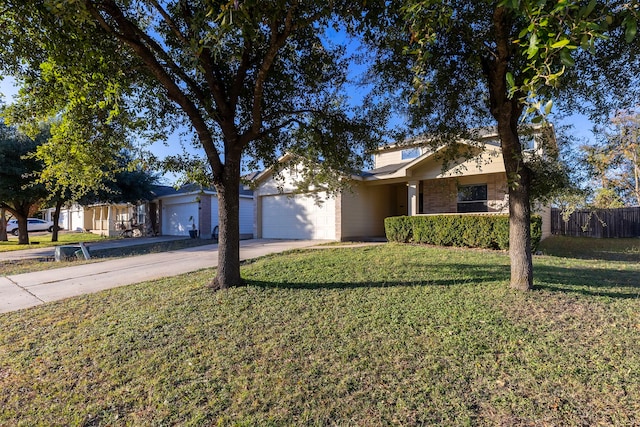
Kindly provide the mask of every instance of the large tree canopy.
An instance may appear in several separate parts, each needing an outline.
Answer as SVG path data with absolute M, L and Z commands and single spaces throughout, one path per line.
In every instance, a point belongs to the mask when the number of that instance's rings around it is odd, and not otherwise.
M 105 181 L 101 187 L 88 192 L 79 200 L 79 204 L 105 203 L 136 203 L 146 201 L 150 201 L 155 198 L 153 191 L 154 187 L 158 180 L 158 175 L 142 167 L 139 163 L 139 159 L 135 159 L 131 153 L 124 152 L 118 157 L 119 167 L 112 179 Z
M 9 212 L 18 220 L 18 244 L 29 244 L 27 225 L 27 219 L 33 209 L 46 199 L 47 193 L 43 185 L 37 183 L 37 177 L 43 166 L 41 162 L 28 154 L 35 152 L 36 147 L 47 138 L 49 132 L 44 132 L 35 139 L 30 138 L 13 128 L 0 123 L 0 177 L 0 208 Z
M 341 171 L 360 166 L 362 149 L 375 144 L 374 132 L 380 128 L 377 112 L 355 111 L 347 107 L 345 95 L 347 64 L 343 59 L 344 47 L 323 37 L 329 27 L 359 17 L 362 8 L 356 3 L 340 5 L 312 0 L 232 1 L 81 0 L 62 2 L 58 0 L 0 0 L 3 45 L 7 46 L 0 63 L 25 80 L 31 91 L 22 91 L 38 108 L 54 101 L 53 94 L 62 95 L 70 111 L 78 106 L 92 111 L 85 117 L 96 117 L 103 110 L 109 113 L 103 120 L 117 120 L 118 114 L 128 114 L 131 120 L 144 117 L 149 129 L 160 132 L 168 126 L 189 126 L 206 155 L 220 203 L 220 247 L 216 286 L 225 287 L 239 283 L 239 188 L 242 157 L 246 155 L 270 164 L 284 151 L 302 151 L 324 161 L 324 165 Z
M 616 102 L 637 100 L 638 41 L 635 35 L 638 7 L 637 2 L 592 0 L 588 2 L 515 0 L 495 1 L 459 1 L 407 0 L 390 12 L 389 19 L 396 19 L 397 25 L 384 24 L 388 38 L 372 37 L 382 51 L 377 68 L 386 84 L 405 85 L 401 94 L 413 101 L 407 108 L 413 129 L 443 137 L 432 139 L 435 145 L 460 137 L 475 138 L 469 129 L 495 124 L 500 139 L 509 188 L 511 287 L 529 290 L 534 284 L 530 240 L 531 195 L 534 184 L 547 173 L 536 173 L 537 162 L 530 162 L 524 154 L 521 137 L 528 124 L 542 122 L 555 103 L 566 110 L 606 114 L 606 109 Z

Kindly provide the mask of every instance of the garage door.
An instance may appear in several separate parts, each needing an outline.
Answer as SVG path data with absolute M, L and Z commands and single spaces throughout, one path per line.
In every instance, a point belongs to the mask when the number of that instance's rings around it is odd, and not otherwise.
M 324 202 L 318 206 L 314 197 L 299 195 L 292 196 L 282 195 L 266 196 L 262 197 L 262 238 L 293 239 L 335 239 L 335 198 L 325 198 L 323 193 L 320 198 Z
M 162 234 L 167 235 L 187 236 L 191 227 L 191 221 L 188 221 L 192 216 L 197 227 L 198 223 L 198 208 L 197 203 L 179 203 L 177 204 L 163 205 Z

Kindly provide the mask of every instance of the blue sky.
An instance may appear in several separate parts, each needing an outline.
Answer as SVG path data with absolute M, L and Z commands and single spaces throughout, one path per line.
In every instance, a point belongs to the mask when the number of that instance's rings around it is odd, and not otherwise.
M 6 77 L 2 80 L 0 80 L 0 95 L 2 95 L 2 100 L 7 103 L 8 103 L 13 96 L 17 93 L 17 89 L 14 85 L 15 83 L 13 79 L 9 77 Z

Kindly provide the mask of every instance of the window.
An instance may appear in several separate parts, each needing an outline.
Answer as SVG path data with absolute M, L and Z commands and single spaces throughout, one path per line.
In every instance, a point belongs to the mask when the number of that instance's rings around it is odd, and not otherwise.
M 420 149 L 417 147 L 412 147 L 414 148 L 410 148 L 402 150 L 402 160 L 408 160 L 413 159 L 419 157 L 420 153 Z
M 533 151 L 537 148 L 537 143 L 534 135 L 520 135 L 519 137 L 523 152 L 524 151 Z
M 461 186 L 458 188 L 457 209 L 457 213 L 480 212 L 488 212 L 487 195 L 487 184 L 482 184 L 480 185 L 475 185 Z
M 140 224 L 145 224 L 146 220 L 146 212 L 145 205 L 141 205 L 137 206 L 137 223 Z

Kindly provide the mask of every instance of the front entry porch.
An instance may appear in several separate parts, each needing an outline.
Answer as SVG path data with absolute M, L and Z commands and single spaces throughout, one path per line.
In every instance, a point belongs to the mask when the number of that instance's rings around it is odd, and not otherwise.
M 505 173 L 474 176 L 409 181 L 379 186 L 387 188 L 384 192 L 381 188 L 380 194 L 388 194 L 389 212 L 391 216 L 411 216 L 423 214 L 488 213 L 508 213 L 508 191 Z

